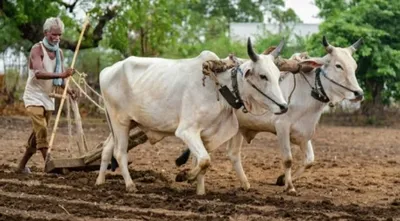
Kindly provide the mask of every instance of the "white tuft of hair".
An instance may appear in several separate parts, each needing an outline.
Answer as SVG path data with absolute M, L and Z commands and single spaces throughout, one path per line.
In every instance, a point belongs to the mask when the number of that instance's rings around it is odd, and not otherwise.
M 43 31 L 45 32 L 50 31 L 51 28 L 55 26 L 60 28 L 62 33 L 64 32 L 64 24 L 60 18 L 58 17 L 49 17 L 51 18 L 47 18 L 43 26 Z

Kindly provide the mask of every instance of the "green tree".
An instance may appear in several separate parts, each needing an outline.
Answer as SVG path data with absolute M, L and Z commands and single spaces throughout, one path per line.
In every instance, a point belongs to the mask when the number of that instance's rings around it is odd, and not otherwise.
M 217 17 L 224 17 L 227 22 L 261 22 L 264 20 L 264 16 L 265 12 L 275 10 L 279 6 L 283 6 L 284 4 L 283 0 L 260 0 L 256 1 L 248 0 L 235 0 L 237 1 L 229 0 L 200 0 L 195 3 L 190 5 L 189 8 L 192 11 L 198 12 L 206 18 Z
M 72 17 L 76 16 L 72 13 L 77 6 L 85 10 L 101 8 L 99 3 L 93 7 L 89 6 L 88 0 L 75 0 L 73 4 L 68 4 L 60 0 L 43 0 L 37 1 L 13 0 L 2 0 L 0 3 L 0 52 L 9 47 L 27 52 L 33 44 L 39 41 L 43 38 L 43 24 L 46 18 L 60 16 L 66 25 L 66 31 L 61 47 L 66 49 L 75 50 L 77 43 L 77 38 L 80 32 L 80 28 L 81 24 Z M 81 49 L 97 47 L 102 38 L 103 29 L 107 22 L 116 16 L 116 8 L 105 7 L 101 12 L 92 15 L 92 26 L 88 28 L 85 34 L 85 41 L 81 44 Z
M 262 22 L 267 11 L 278 10 L 284 4 L 283 0 L 262 0 L 258 1 L 246 0 L 240 0 L 236 1 L 230 0 L 144 0 L 140 1 L 134 0 L 121 0 L 119 14 L 109 25 L 106 32 L 107 44 L 118 50 L 126 56 L 134 54 L 144 56 L 165 54 L 171 49 L 181 52 L 183 56 L 189 56 L 191 50 L 195 50 L 197 44 L 203 44 L 208 41 L 214 41 L 220 38 L 220 34 L 227 36 L 230 22 Z M 290 10 L 287 15 L 282 16 L 284 21 L 288 20 L 292 21 L 293 14 Z
M 400 49 L 400 26 L 398 25 L 400 21 L 400 1 L 366 0 L 355 0 L 351 1 L 345 0 L 316 0 L 317 6 L 321 8 L 320 16 L 326 20 L 320 25 L 320 33 L 312 36 L 308 49 L 316 53 L 322 54 L 322 48 L 320 45 L 321 34 L 326 35 L 332 44 L 343 47 L 351 44 L 361 37 L 364 39 L 364 44 L 361 48 L 355 55 L 358 62 L 357 78 L 366 92 L 366 100 L 363 104 L 364 110 L 369 113 L 373 110 L 381 110 L 384 104 L 389 104 L 390 97 L 399 100 L 400 96 Z
M 157 56 L 168 47 L 171 45 L 176 45 L 180 36 L 183 25 L 190 13 L 187 6 L 195 0 L 144 0 L 140 1 L 134 0 L 125 0 L 120 2 L 118 16 L 112 21 L 108 25 L 105 36 L 106 44 L 119 51 L 125 56 L 133 55 L 148 56 Z
M 229 0 L 198 0 L 193 2 L 188 6 L 190 10 L 190 16 L 187 17 L 180 31 L 179 44 L 161 54 L 168 56 L 170 54 L 174 57 L 179 57 L 179 55 L 185 57 L 197 55 L 202 50 L 211 50 L 222 56 L 226 56 L 230 52 L 240 56 L 243 52 L 240 49 L 244 47 L 238 42 L 234 42 L 229 39 L 229 26 L 230 22 L 264 22 L 264 15 L 269 14 L 273 17 L 269 20 L 278 22 L 283 32 L 287 31 L 289 23 L 295 23 L 300 21 L 292 9 L 283 10 L 284 0 L 261 0 L 257 1 L 247 0 L 239 0 L 235 1 Z M 245 49 L 243 54 L 246 55 Z

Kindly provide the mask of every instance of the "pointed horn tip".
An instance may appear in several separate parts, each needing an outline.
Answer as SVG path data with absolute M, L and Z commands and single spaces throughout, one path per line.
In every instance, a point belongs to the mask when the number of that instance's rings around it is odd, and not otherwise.
M 252 48 L 252 43 L 250 37 L 248 37 L 247 44 L 248 51 L 250 48 Z
M 329 44 L 325 35 L 324 34 L 322 40 L 323 46 L 325 46 L 325 47 L 329 46 Z
M 253 62 L 256 62 L 258 60 L 258 56 L 254 51 L 251 41 L 250 36 L 248 39 L 247 47 L 247 51 L 249 56 Z
M 252 44 L 251 39 L 249 36 L 247 42 L 247 47 L 248 49 L 252 48 Z
M 282 38 L 278 46 L 278 47 L 282 48 L 284 46 L 285 42 L 285 38 Z
M 354 51 L 358 50 L 360 46 L 364 43 L 363 38 L 359 38 L 355 43 L 350 46 L 352 47 Z
M 285 44 L 285 38 L 283 37 L 280 42 L 280 45 L 282 45 L 282 48 Z

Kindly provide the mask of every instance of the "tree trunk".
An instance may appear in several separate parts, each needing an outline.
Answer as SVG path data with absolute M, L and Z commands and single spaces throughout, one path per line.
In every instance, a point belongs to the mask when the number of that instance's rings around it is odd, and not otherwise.
M 383 103 L 382 94 L 384 87 L 384 83 L 382 80 L 378 79 L 366 79 L 366 87 L 367 91 L 370 91 L 372 99 L 364 102 L 362 106 L 362 110 L 363 114 L 370 115 L 375 115 L 382 112 L 384 107 Z
M 141 49 L 141 56 L 144 56 L 145 52 L 145 41 L 144 37 L 145 39 L 145 34 L 143 28 L 140 28 L 140 35 L 141 47 L 140 45 Z

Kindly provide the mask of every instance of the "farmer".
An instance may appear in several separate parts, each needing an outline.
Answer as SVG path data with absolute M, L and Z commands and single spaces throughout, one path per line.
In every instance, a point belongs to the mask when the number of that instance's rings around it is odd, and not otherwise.
M 49 146 L 47 138 L 47 128 L 50 117 L 55 108 L 54 98 L 48 97 L 53 89 L 57 91 L 63 90 L 64 83 L 63 79 L 72 75 L 75 69 L 69 68 L 64 70 L 63 64 L 64 56 L 59 46 L 60 38 L 64 31 L 64 25 L 60 18 L 51 17 L 46 20 L 43 26 L 44 36 L 43 40 L 35 44 L 31 49 L 28 63 L 29 67 L 29 73 L 23 97 L 26 110 L 31 119 L 33 130 L 27 142 L 25 152 L 17 168 L 17 172 L 30 173 L 29 168 L 25 167 L 30 158 L 39 150 L 45 160 Z M 67 92 L 74 97 L 72 90 Z

